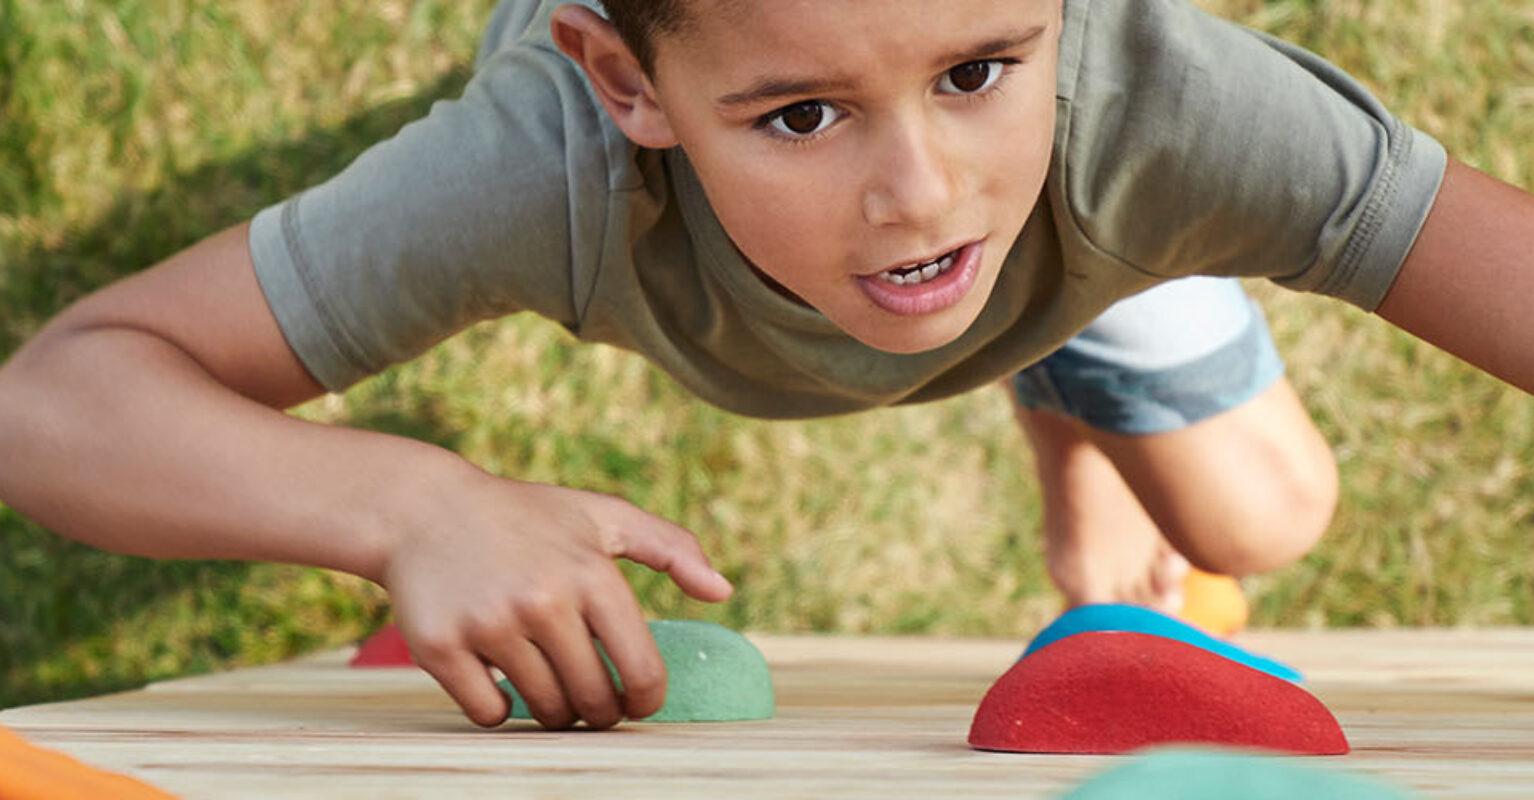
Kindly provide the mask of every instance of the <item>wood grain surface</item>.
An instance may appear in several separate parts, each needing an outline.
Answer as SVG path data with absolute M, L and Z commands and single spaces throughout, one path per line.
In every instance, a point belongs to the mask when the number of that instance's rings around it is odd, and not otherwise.
M 1122 758 L 1012 755 L 972 751 L 964 742 L 974 708 L 990 684 L 1020 654 L 1021 641 L 752 636 L 771 663 L 779 708 L 775 720 L 737 724 L 624 724 L 607 732 L 544 732 L 527 722 L 483 732 L 465 721 L 427 674 L 414 670 L 351 670 L 344 665 L 349 652 L 332 652 L 292 663 L 159 683 L 136 692 L 0 711 L 0 721 L 38 744 L 62 750 L 95 765 L 127 772 L 189 798 L 268 797 L 667 797 L 672 798 L 1055 797 Z M 1335 712 L 1353 744 L 1353 755 L 1302 762 L 1372 775 L 1430 797 L 1534 797 L 1534 629 L 1479 631 L 1260 632 L 1244 635 L 1240 643 L 1305 670 L 1309 688 Z

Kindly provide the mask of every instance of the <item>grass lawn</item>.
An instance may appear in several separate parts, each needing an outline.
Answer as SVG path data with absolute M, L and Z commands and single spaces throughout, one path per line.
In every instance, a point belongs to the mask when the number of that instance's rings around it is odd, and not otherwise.
M 395 433 L 441 444 L 502 475 L 618 493 L 693 530 L 740 591 L 722 607 L 694 603 L 641 569 L 627 571 L 650 614 L 704 618 L 753 630 L 1025 635 L 1059 607 L 1038 557 L 1038 506 L 1026 447 L 998 390 L 935 404 L 804 423 L 758 423 L 698 404 L 642 361 L 609 348 L 577 346 L 555 326 L 524 315 L 474 327 L 413 363 L 296 411 L 308 419 Z M 336 172 L 359 152 L 462 88 L 489 0 L 302 3 L 295 0 L 0 0 L 0 359 L 71 301 Z M 1327 541 L 1299 565 L 1250 581 L 1257 625 L 1484 625 L 1534 622 L 1534 401 L 1341 304 L 1252 285 L 1267 305 L 1293 381 L 1336 450 L 1344 483 L 1341 509 Z M 185 672 L 263 662 L 356 639 L 386 618 L 387 600 L 375 585 L 309 568 L 228 563 L 156 562 L 105 554 L 61 540 L 0 505 L 0 706 L 113 690 Z M 1528 189 L 1534 181 L 1534 0 L 1204 0 L 1205 7 L 1318 50 L 1365 80 L 1408 120 L 1440 138 L 1457 157 Z

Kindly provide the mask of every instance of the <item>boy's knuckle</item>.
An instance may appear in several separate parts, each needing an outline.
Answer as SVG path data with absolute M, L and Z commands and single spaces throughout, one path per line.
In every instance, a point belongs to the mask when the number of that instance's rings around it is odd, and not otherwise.
M 677 543 L 677 547 L 691 555 L 702 558 L 706 556 L 700 543 L 697 536 L 689 531 L 678 529 L 674 534 Z
M 627 552 L 630 538 L 636 530 L 633 517 L 628 510 L 618 513 L 605 514 L 593 520 L 593 534 L 598 551 L 607 558 L 619 557 Z M 627 505 L 627 501 L 617 498 L 611 498 L 614 502 Z
M 627 584 L 616 564 L 610 560 L 595 559 L 573 579 L 576 590 L 585 598 L 608 598 L 612 592 L 625 588 Z
M 482 606 L 469 613 L 464 620 L 463 626 L 471 641 L 493 640 L 501 637 L 514 626 L 510 610 L 500 606 Z
M 565 607 L 567 592 L 548 583 L 528 587 L 518 593 L 511 604 L 518 619 L 533 622 L 541 621 L 554 617 Z
M 418 633 L 410 643 L 413 652 L 417 660 L 425 664 L 439 664 L 450 659 L 461 647 L 458 637 L 445 631 L 434 630 L 422 633 Z

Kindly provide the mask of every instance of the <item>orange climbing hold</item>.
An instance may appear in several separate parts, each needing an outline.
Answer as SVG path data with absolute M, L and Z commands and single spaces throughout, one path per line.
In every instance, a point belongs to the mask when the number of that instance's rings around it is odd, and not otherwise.
M 1190 568 L 1183 585 L 1184 599 L 1182 609 L 1175 615 L 1180 619 L 1217 637 L 1228 637 L 1242 630 L 1248 621 L 1249 609 L 1247 601 L 1238 582 L 1233 577 L 1213 574 Z
M 0 727 L 0 798 L 7 800 L 98 800 L 103 797 L 118 800 L 174 800 L 174 796 L 131 777 L 94 768 L 62 753 L 34 746 L 7 729 Z

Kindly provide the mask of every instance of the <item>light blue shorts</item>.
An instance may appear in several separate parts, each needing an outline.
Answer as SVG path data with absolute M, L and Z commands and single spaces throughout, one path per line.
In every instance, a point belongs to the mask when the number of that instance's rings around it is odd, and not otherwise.
M 1112 305 L 1083 331 L 1045 359 L 1019 373 L 1014 380 L 1019 402 L 1027 408 L 1052 411 L 1074 417 L 1097 429 L 1120 434 L 1150 434 L 1176 430 L 1244 404 L 1274 384 L 1283 375 L 1284 366 L 1271 339 L 1263 312 L 1234 279 L 1191 277 L 1162 284 Z

